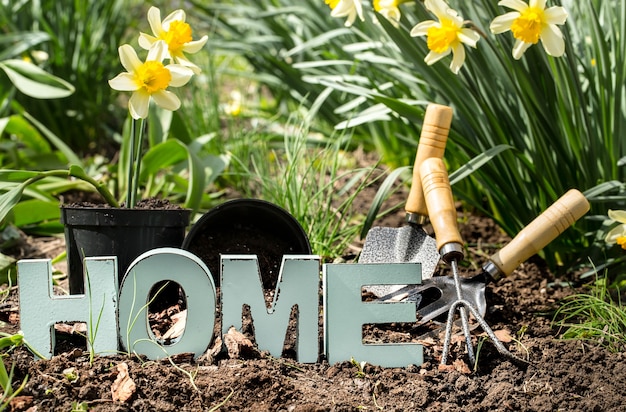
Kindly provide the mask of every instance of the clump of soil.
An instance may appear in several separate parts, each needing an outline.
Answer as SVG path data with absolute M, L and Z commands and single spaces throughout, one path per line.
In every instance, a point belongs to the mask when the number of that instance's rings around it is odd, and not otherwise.
M 91 411 L 291 411 L 412 410 L 435 411 L 543 411 L 565 410 L 596 411 L 622 410 L 626 399 L 626 361 L 624 353 L 612 353 L 598 343 L 559 339 L 559 330 L 553 327 L 551 319 L 560 299 L 577 291 L 563 286 L 540 260 L 535 258 L 495 285 L 487 286 L 486 295 L 489 309 L 485 318 L 508 350 L 529 363 L 516 362 L 500 354 L 473 321 L 472 339 L 475 347 L 479 345 L 477 369 L 467 363 L 463 334 L 455 328 L 448 365 L 439 366 L 443 341 L 441 324 L 432 323 L 426 328 L 416 328 L 409 324 L 376 325 L 365 328 L 364 342 L 411 342 L 424 344 L 424 365 L 390 368 L 347 362 L 330 365 L 322 357 L 317 364 L 300 364 L 294 360 L 293 336 L 289 339 L 282 358 L 276 359 L 263 352 L 242 352 L 239 358 L 231 357 L 221 345 L 216 345 L 204 356 L 195 360 L 186 355 L 155 362 L 127 355 L 98 356 L 91 365 L 87 352 L 70 347 L 50 360 L 36 360 L 23 348 L 14 349 L 3 359 L 8 368 L 15 363 L 14 389 L 28 376 L 25 387 L 11 409 L 16 411 L 71 410 L 72 404 L 82 404 Z M 508 240 L 490 220 L 471 215 L 460 228 L 468 244 L 468 256 L 462 269 L 464 277 L 476 273 L 481 262 Z M 5 323 L 4 331 L 13 332 L 18 328 L 17 303 L 14 290 L 1 307 L 0 318 Z M 243 331 L 254 342 L 249 324 Z M 128 376 L 123 376 L 121 364 L 128 367 Z M 448 268 L 441 267 L 440 274 L 446 275 Z
M 184 209 L 179 205 L 171 202 L 167 199 L 153 198 L 139 200 L 134 207 L 134 209 L 143 209 L 176 210 Z M 89 208 L 111 208 L 112 206 L 107 203 L 98 202 L 93 199 L 93 201 L 72 201 L 64 205 L 65 207 L 82 208 L 80 207 Z M 121 203 L 120 206 L 125 207 L 125 203 Z

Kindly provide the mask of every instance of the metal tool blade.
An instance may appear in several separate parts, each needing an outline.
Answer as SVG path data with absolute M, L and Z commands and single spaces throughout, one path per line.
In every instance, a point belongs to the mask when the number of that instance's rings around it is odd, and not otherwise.
M 439 262 L 440 256 L 437 249 L 435 240 L 431 237 L 420 227 L 413 225 L 407 225 L 399 228 L 381 227 L 374 227 L 368 232 L 363 249 L 359 258 L 359 263 L 382 263 L 415 262 L 421 263 L 422 280 L 431 278 Z M 372 285 L 365 289 L 379 297 L 392 293 L 396 290 L 401 289 L 404 285 Z
M 447 313 L 453 303 L 457 300 L 457 296 L 454 279 L 448 276 L 436 276 L 428 279 L 419 285 L 407 285 L 379 298 L 382 301 L 415 301 L 418 307 L 418 318 L 417 323 L 422 324 L 427 322 Z M 482 274 L 468 279 L 463 279 L 460 284 L 462 293 L 464 298 L 477 308 L 478 312 L 483 316 L 486 312 L 486 307 L 485 291 L 486 287 L 485 278 Z

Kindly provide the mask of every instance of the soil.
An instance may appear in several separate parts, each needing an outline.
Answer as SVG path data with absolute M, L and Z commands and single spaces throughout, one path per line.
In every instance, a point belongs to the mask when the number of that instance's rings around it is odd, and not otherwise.
M 552 318 L 560 300 L 579 290 L 566 286 L 537 258 L 533 258 L 497 284 L 488 285 L 486 291 L 488 310 L 485 319 L 509 351 L 526 362 L 517 361 L 500 353 L 473 320 L 472 340 L 475 348 L 479 347 L 477 368 L 468 364 L 463 333 L 456 326 L 451 342 L 451 352 L 446 365 L 440 365 L 443 343 L 442 325 L 434 322 L 419 328 L 411 324 L 370 325 L 364 328 L 364 342 L 418 342 L 424 345 L 424 365 L 401 368 L 387 368 L 355 362 L 329 363 L 322 358 L 317 364 L 302 364 L 294 361 L 293 342 L 288 340 L 283 357 L 278 359 L 255 350 L 250 319 L 235 342 L 224 337 L 228 350 L 217 343 L 199 360 L 183 355 L 157 362 L 126 355 L 98 356 L 91 364 L 82 340 L 69 328 L 56 334 L 60 342 L 56 355 L 50 360 L 36 360 L 23 346 L 11 350 L 3 360 L 8 367 L 15 363 L 13 385 L 15 389 L 26 379 L 25 387 L 8 409 L 16 411 L 88 410 L 93 411 L 349 411 L 355 410 L 492 411 L 603 411 L 626 410 L 626 358 L 624 354 L 610 352 L 598 342 L 560 339 L 560 329 L 553 325 Z M 467 245 L 467 255 L 461 267 L 464 277 L 476 273 L 482 261 L 509 240 L 490 219 L 466 214 L 461 220 L 460 228 Z M 16 286 L 0 306 L 1 331 L 14 333 L 20 328 Z M 57 240 L 29 238 L 20 250 L 21 258 L 40 255 L 55 256 L 48 244 L 55 242 L 57 250 L 64 247 Z M 157 336 L 171 326 L 173 318 L 185 308 L 178 305 L 150 315 Z M 403 224 L 401 212 L 376 224 L 398 226 Z M 448 275 L 448 268 L 441 267 L 439 275 Z

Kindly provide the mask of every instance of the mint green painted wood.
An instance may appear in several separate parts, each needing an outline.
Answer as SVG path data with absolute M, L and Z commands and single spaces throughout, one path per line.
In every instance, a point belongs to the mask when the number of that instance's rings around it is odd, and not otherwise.
M 269 309 L 265 302 L 257 259 L 256 255 L 221 255 L 222 333 L 226 333 L 231 326 L 241 330 L 242 326 L 242 306 L 248 304 L 254 324 L 255 340 L 260 350 L 268 350 L 272 356 L 281 357 L 290 314 L 293 306 L 297 304 L 297 358 L 300 363 L 315 363 L 318 358 L 318 338 L 319 334 L 318 321 L 320 260 L 319 256 L 303 255 L 284 256 L 272 305 Z
M 421 284 L 421 265 L 417 263 L 395 263 L 393 264 L 324 264 L 323 270 L 324 312 L 324 333 L 325 351 L 329 364 L 353 359 L 360 362 L 364 361 L 368 363 L 385 367 L 404 367 L 412 364 L 420 366 L 423 362 L 423 347 L 418 344 L 362 344 L 362 326 L 366 324 L 400 322 L 416 322 L 416 302 L 362 302 L 361 293 L 362 285 Z
M 117 301 L 117 267 L 116 258 L 110 257 L 85 258 L 85 294 L 54 296 L 52 285 L 52 265 L 49 259 L 22 260 L 17 263 L 19 291 L 21 328 L 27 341 L 39 353 L 48 358 L 54 353 L 55 340 L 54 323 L 87 322 L 88 336 L 96 334 L 92 341 L 87 340 L 87 346 L 99 354 L 113 354 L 117 352 L 117 319 L 115 310 Z M 93 333 L 89 330 L 95 327 L 100 317 L 97 329 Z
M 196 357 L 204 353 L 212 341 L 216 310 L 216 290 L 210 271 L 198 257 L 184 250 L 173 248 L 158 248 L 142 254 L 130 265 L 120 287 L 119 310 L 120 339 L 124 350 L 144 355 L 151 359 L 157 359 L 181 353 L 194 353 Z M 187 304 L 186 326 L 182 336 L 172 345 L 159 345 L 149 326 L 147 310 L 151 289 L 155 284 L 168 279 L 179 284 L 184 291 Z

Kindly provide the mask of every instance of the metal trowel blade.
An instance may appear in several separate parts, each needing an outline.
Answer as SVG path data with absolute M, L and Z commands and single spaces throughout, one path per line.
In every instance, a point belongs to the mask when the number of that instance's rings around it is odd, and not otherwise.
M 439 262 L 440 257 L 435 240 L 426 234 L 422 227 L 414 225 L 407 225 L 399 228 L 381 227 L 375 227 L 369 230 L 358 263 L 403 263 L 412 262 L 421 264 L 422 280 L 431 278 Z M 379 297 L 389 294 L 404 287 L 404 285 L 375 285 L 365 288 L 369 291 Z

